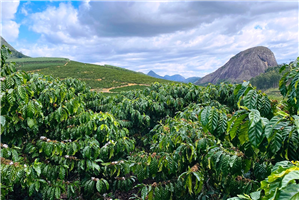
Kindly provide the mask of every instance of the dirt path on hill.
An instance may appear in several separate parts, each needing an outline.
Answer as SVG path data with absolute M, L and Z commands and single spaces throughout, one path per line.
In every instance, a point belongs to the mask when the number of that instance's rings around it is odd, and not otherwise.
M 69 59 L 65 64 L 64 66 L 66 66 L 70 61 Z
M 106 93 L 111 93 L 110 90 L 118 88 L 126 87 L 131 86 L 137 85 L 142 86 L 151 86 L 148 84 L 139 84 L 133 83 L 129 83 L 126 85 L 119 86 L 108 88 L 103 88 L 91 89 L 91 91 L 96 91 Z

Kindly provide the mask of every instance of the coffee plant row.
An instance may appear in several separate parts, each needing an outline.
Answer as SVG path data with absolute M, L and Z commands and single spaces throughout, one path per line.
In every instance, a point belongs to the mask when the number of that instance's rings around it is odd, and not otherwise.
M 281 102 L 271 100 L 263 93 L 252 87 L 250 83 L 209 85 L 205 88 L 189 84 L 153 84 L 148 89 L 125 92 L 115 96 L 104 96 L 100 93 L 93 92 L 82 82 L 76 79 L 68 78 L 63 80 L 38 74 L 28 74 L 22 71 L 16 71 L 13 63 L 5 62 L 9 50 L 3 46 L 1 50 L 1 114 L 0 118 L 1 128 L 1 198 L 6 199 L 144 199 L 152 200 L 187 199 L 229 199 L 233 200 L 248 199 L 256 200 L 273 199 L 299 200 L 299 98 L 299 71 L 299 59 L 280 69 L 290 68 L 279 82 L 280 90 L 285 100 Z

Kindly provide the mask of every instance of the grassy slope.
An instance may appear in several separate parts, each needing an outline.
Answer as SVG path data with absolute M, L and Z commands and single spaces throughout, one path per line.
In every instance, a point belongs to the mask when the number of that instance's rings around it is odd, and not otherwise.
M 44 68 L 61 66 L 65 65 L 69 60 L 70 59 L 62 58 L 44 57 L 40 57 L 38 58 L 24 58 L 8 59 L 9 62 L 15 62 L 16 64 L 16 68 L 19 70 L 23 70 L 28 72 L 32 72 L 39 71 Z
M 264 91 L 266 94 L 267 94 L 270 99 L 275 99 L 281 101 L 279 100 L 283 100 L 283 96 L 281 94 L 279 90 L 279 88 L 270 88 Z
M 168 83 L 172 81 L 169 81 L 155 78 L 136 72 L 122 68 L 106 65 L 104 66 L 92 64 L 88 64 L 72 61 L 67 60 L 69 59 L 61 58 L 24 58 L 22 59 L 12 59 L 8 60 L 16 62 L 17 69 L 20 69 L 28 72 L 36 72 L 47 75 L 53 75 L 54 77 L 65 78 L 70 77 L 79 79 L 86 82 L 91 88 L 100 90 L 100 88 L 108 88 L 122 86 L 126 85 L 130 83 L 137 84 L 145 84 L 149 85 L 155 82 Z M 121 91 L 130 90 L 126 87 L 122 87 L 117 90 L 118 92 Z M 129 88 L 134 87 L 130 86 Z
M 251 79 L 250 82 L 253 86 L 257 87 L 258 90 L 261 90 L 267 94 L 271 99 L 281 100 L 284 98 L 283 97 L 280 92 L 278 86 L 279 81 L 282 77 L 284 73 L 279 73 L 281 66 L 276 66 L 278 67 L 273 67 L 269 68 L 264 72 L 266 73 L 261 73 L 261 74 Z M 288 71 L 288 69 L 285 70 Z

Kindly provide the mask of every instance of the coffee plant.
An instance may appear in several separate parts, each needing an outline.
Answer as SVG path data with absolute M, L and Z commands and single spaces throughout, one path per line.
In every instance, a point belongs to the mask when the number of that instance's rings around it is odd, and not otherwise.
M 298 114 L 299 106 L 297 100 L 299 76 L 299 59 L 281 68 L 287 67 L 291 70 L 285 73 L 279 84 L 281 92 L 286 99 L 281 102 L 271 100 L 263 93 L 255 89 L 250 83 L 209 85 L 205 88 L 189 84 L 165 84 L 155 83 L 143 91 L 139 90 L 123 92 L 115 96 L 105 96 L 100 93 L 92 92 L 85 83 L 73 78 L 68 78 L 63 80 L 39 74 L 28 74 L 22 71 L 16 71 L 13 63 L 6 63 L 8 50 L 4 45 L 1 49 L 1 114 L 0 118 L 1 130 L 1 198 L 6 199 L 145 199 L 153 200 L 184 199 L 230 199 L 234 200 L 245 199 L 299 199 L 299 118 Z

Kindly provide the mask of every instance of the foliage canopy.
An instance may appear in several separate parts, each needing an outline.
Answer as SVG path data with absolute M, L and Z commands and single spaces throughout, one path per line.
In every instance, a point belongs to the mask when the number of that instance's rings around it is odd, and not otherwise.
M 48 76 L 15 70 L 14 64 L 5 62 L 7 48 L 2 47 L 1 52 L 1 168 L 1 194 L 3 198 L 48 199 L 74 198 L 79 199 L 98 199 L 119 198 L 119 193 L 122 199 L 132 198 L 141 199 L 270 199 L 298 199 L 299 159 L 299 104 L 297 98 L 299 91 L 297 87 L 299 81 L 298 60 L 290 64 L 290 71 L 286 73 L 280 81 L 280 90 L 287 100 L 281 103 L 270 99 L 247 82 L 238 85 L 224 83 L 202 87 L 191 84 L 164 84 L 156 83 L 145 89 L 125 92 L 114 96 L 104 96 L 100 93 L 91 92 L 84 82 L 69 78 L 62 80 Z

